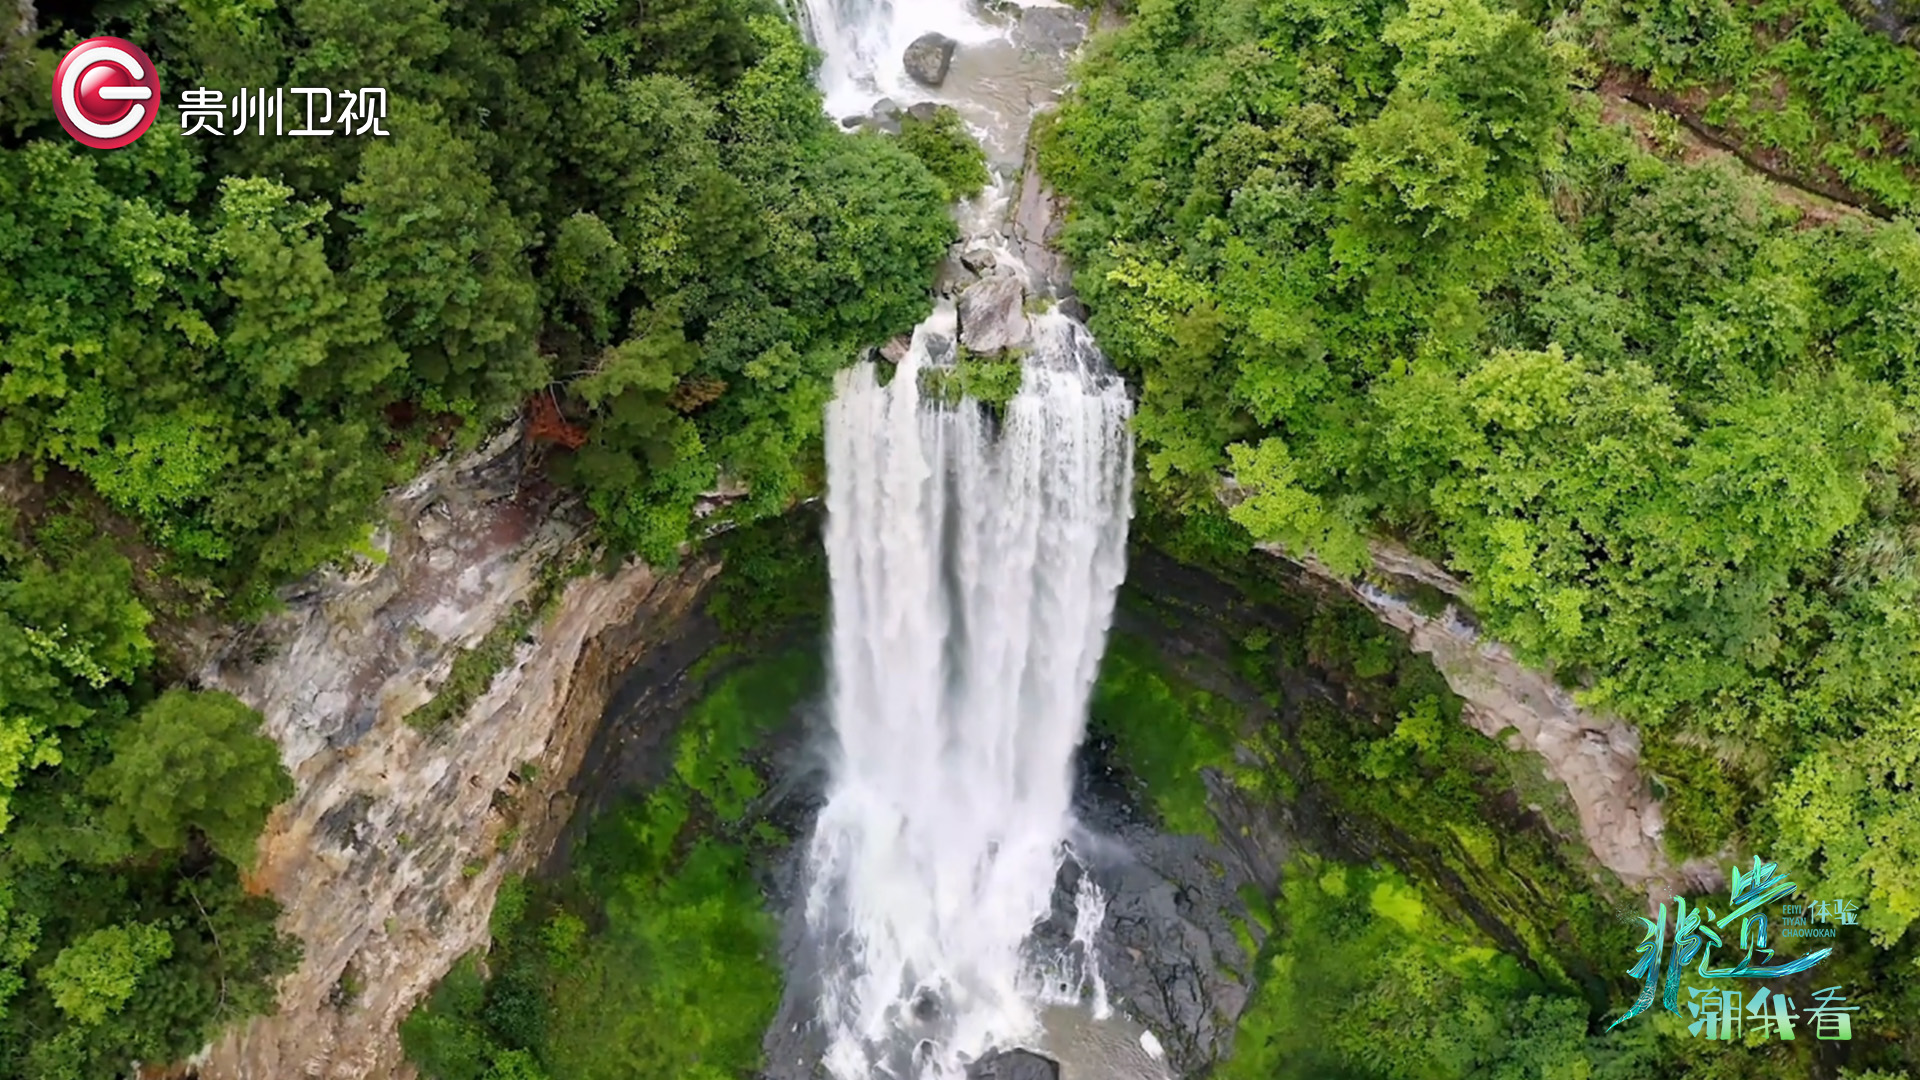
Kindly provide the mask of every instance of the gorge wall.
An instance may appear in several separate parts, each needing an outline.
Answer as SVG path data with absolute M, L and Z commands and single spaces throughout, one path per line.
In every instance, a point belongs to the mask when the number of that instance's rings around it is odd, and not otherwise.
M 570 782 L 579 771 L 617 678 L 675 628 L 719 566 L 699 556 L 671 574 L 630 563 L 610 573 L 565 578 L 555 571 L 587 557 L 585 527 L 576 515 L 524 483 L 524 444 L 510 431 L 475 455 L 436 467 L 388 500 L 389 525 L 375 537 L 382 557 L 316 576 L 288 597 L 288 609 L 226 642 L 199 676 L 203 686 L 230 691 L 260 711 L 297 783 L 297 795 L 275 811 L 261 839 L 250 883 L 284 904 L 281 926 L 305 947 L 302 962 L 279 986 L 279 1012 L 231 1030 L 196 1063 L 207 1080 L 271 1077 L 378 1078 L 406 1072 L 396 1031 L 407 1012 L 460 955 L 483 946 L 500 881 L 544 858 L 572 814 Z M 407 717 L 442 692 L 459 694 L 451 715 L 427 731 Z
M 671 574 L 630 563 L 610 573 L 566 579 L 554 571 L 590 557 L 587 524 L 526 480 L 518 434 L 508 432 L 471 457 L 439 466 L 390 498 L 377 559 L 315 577 L 289 596 L 288 610 L 224 643 L 197 679 L 204 687 L 228 690 L 261 711 L 297 783 L 297 795 L 276 811 L 261 839 L 251 883 L 285 905 L 281 926 L 306 948 L 301 965 L 280 984 L 279 1012 L 231 1030 L 196 1063 L 209 1080 L 262 1077 L 375 1078 L 405 1074 L 397 1025 L 459 956 L 487 945 L 489 918 L 501 879 L 545 860 L 575 809 L 574 781 L 598 736 L 616 681 L 677 630 L 719 568 L 716 557 L 697 555 Z M 1480 733 L 1539 754 L 1545 774 L 1566 787 L 1595 859 L 1632 888 L 1654 893 L 1713 882 L 1709 864 L 1671 865 L 1661 846 L 1661 810 L 1639 765 L 1639 739 L 1626 723 L 1580 709 L 1563 689 L 1473 628 L 1460 582 L 1404 551 L 1377 546 L 1378 582 L 1347 582 L 1309 558 L 1293 560 L 1406 636 L 1467 703 L 1462 716 Z M 1163 838 L 1117 811 L 1102 823 L 1135 853 L 1103 865 L 1116 894 L 1105 960 L 1117 993 L 1136 1001 L 1153 1026 L 1192 1034 L 1169 1049 L 1177 1062 L 1199 1067 L 1226 1054 L 1252 971 L 1231 929 L 1232 898 L 1243 883 L 1270 889 L 1294 840 L 1284 822 L 1215 778 L 1213 796 L 1224 845 Z M 993 250 L 960 243 L 942 273 L 941 292 L 955 304 L 958 337 L 983 352 L 1029 346 L 1034 300 L 1073 301 L 1068 269 L 1052 248 L 1062 209 L 1025 151 L 1026 166 L 1011 199 L 1008 243 Z M 430 731 L 406 721 L 452 683 L 462 704 Z M 1452 602 L 1432 616 L 1413 603 L 1416 586 L 1442 591 Z M 499 653 L 495 671 L 461 658 Z
M 1374 573 L 1366 581 L 1343 578 L 1310 556 L 1295 556 L 1274 545 L 1262 545 L 1260 551 L 1294 562 L 1362 604 L 1381 621 L 1405 635 L 1413 651 L 1428 657 L 1463 701 L 1462 718 L 1483 735 L 1540 756 L 1546 777 L 1565 787 L 1578 815 L 1582 836 L 1595 858 L 1630 888 L 1645 892 L 1654 904 L 1680 892 L 1716 889 L 1725 880 L 1720 866 L 1709 858 L 1673 865 L 1663 846 L 1664 816 L 1640 763 L 1640 739 L 1634 728 L 1619 718 L 1581 707 L 1550 673 L 1523 664 L 1508 647 L 1481 634 L 1465 601 L 1467 587 L 1435 564 L 1390 543 L 1376 541 L 1370 545 Z M 1425 614 L 1412 598 L 1422 590 L 1437 590 L 1446 600 L 1439 613 Z
M 296 797 L 276 811 L 262 839 L 251 882 L 286 905 L 281 925 L 306 947 L 302 964 L 280 984 L 280 1011 L 231 1031 L 197 1063 L 204 1078 L 406 1076 L 397 1024 L 461 955 L 487 945 L 489 916 L 502 878 L 540 864 L 574 813 L 585 759 L 639 775 L 647 747 L 608 744 L 613 688 L 631 671 L 668 689 L 701 640 L 695 603 L 719 569 L 715 556 L 697 556 L 671 575 L 628 564 L 609 575 L 566 577 L 555 570 L 588 556 L 585 527 L 567 508 L 524 486 L 523 447 L 511 432 L 469 458 L 440 466 L 388 500 L 390 524 L 375 540 L 383 558 L 318 576 L 289 596 L 288 610 L 225 642 L 200 675 L 204 685 L 230 690 L 261 711 L 299 785 Z M 1214 776 L 1208 799 L 1221 839 L 1172 836 L 1107 801 L 1081 813 L 1120 846 L 1093 861 L 1112 900 L 1102 954 L 1114 995 L 1165 1038 L 1171 1061 L 1198 1069 L 1228 1053 L 1252 971 L 1233 933 L 1242 885 L 1271 890 L 1299 837 L 1322 831 L 1296 806 L 1271 805 Z M 1462 716 L 1480 732 L 1539 753 L 1547 774 L 1566 787 L 1596 859 L 1635 889 L 1659 889 L 1703 868 L 1670 866 L 1659 848 L 1660 811 L 1637 767 L 1637 743 L 1626 725 L 1579 710 L 1564 691 L 1476 633 L 1459 603 L 1460 583 L 1406 553 L 1379 549 L 1375 583 L 1346 582 L 1301 559 L 1319 586 L 1359 602 L 1429 659 L 1467 703 Z M 462 654 L 523 623 L 529 627 L 470 703 L 430 731 L 408 723 L 408 715 L 443 692 Z M 1214 609 L 1234 605 L 1229 586 L 1174 572 L 1161 557 L 1139 562 L 1137 589 Z M 1456 602 L 1438 615 L 1425 615 L 1410 597 L 1424 585 Z M 1228 639 L 1212 632 L 1179 648 L 1224 655 Z M 1264 711 L 1257 696 L 1218 686 L 1258 718 Z M 1295 693 L 1332 699 L 1336 691 L 1302 683 Z M 1041 933 L 1070 936 L 1070 920 Z

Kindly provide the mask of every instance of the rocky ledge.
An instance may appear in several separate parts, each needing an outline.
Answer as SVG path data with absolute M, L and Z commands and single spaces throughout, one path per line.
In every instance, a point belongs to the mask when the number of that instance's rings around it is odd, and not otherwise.
M 968 237 L 953 245 L 937 270 L 936 295 L 940 301 L 955 305 L 960 344 L 973 356 L 987 357 L 1020 353 L 1033 344 L 1035 313 L 1053 307 L 1079 321 L 1087 315 L 1073 288 L 1071 268 L 1054 247 L 1063 224 L 1061 201 L 1044 180 L 1030 148 L 1003 234 Z M 876 350 L 880 358 L 897 363 L 909 349 L 910 337 L 904 334 Z
M 1710 891 L 1720 889 L 1725 879 L 1717 861 L 1699 858 L 1676 867 L 1665 853 L 1663 811 L 1639 763 L 1640 741 L 1636 729 L 1619 718 L 1581 707 L 1550 672 L 1525 665 L 1508 647 L 1483 635 L 1466 601 L 1466 586 L 1434 563 L 1388 542 L 1371 544 L 1373 572 L 1362 581 L 1342 577 L 1311 556 L 1294 555 L 1275 545 L 1262 545 L 1266 554 L 1289 560 L 1360 602 L 1384 623 L 1405 634 L 1414 651 L 1426 655 L 1464 702 L 1462 717 L 1484 735 L 1539 755 L 1546 777 L 1565 786 L 1578 815 L 1582 837 L 1598 861 L 1631 888 L 1644 892 L 1656 903 L 1684 891 Z M 1438 613 L 1424 614 L 1413 598 L 1426 589 L 1446 597 Z

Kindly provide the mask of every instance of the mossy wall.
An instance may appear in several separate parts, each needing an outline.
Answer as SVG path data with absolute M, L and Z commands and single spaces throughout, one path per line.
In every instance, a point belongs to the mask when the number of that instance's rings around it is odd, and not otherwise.
M 1817 1077 L 1873 1048 L 1758 1040 L 1729 1045 L 1692 1038 L 1683 1018 L 1657 1009 L 1607 1033 L 1639 987 L 1627 974 L 1641 936 L 1640 904 L 1585 852 L 1563 791 L 1543 777 L 1537 757 L 1508 750 L 1460 722 L 1458 701 L 1432 666 L 1350 600 L 1327 593 L 1277 560 L 1250 558 L 1230 524 L 1202 519 L 1173 525 L 1145 513 L 1118 624 L 1095 694 L 1093 735 L 1128 775 L 1137 800 L 1169 830 L 1218 836 L 1254 811 L 1280 827 L 1276 881 L 1249 902 L 1248 943 L 1259 946 L 1258 980 L 1219 1080 L 1287 1078 L 1448 1078 Z M 1828 962 L 1818 986 L 1874 978 L 1864 954 Z
M 541 879 L 511 882 L 495 904 L 490 951 L 464 960 L 401 1028 L 407 1054 L 426 1080 L 627 1080 L 634 1077 L 719 1080 L 752 1074 L 783 989 L 776 918 L 767 905 L 766 878 L 795 838 L 791 817 L 769 785 L 793 769 L 787 758 L 808 706 L 819 697 L 824 668 L 818 632 L 826 593 L 815 515 L 803 513 L 729 534 L 717 541 L 727 562 L 695 619 L 630 677 L 597 738 L 593 766 L 582 773 L 581 812 Z

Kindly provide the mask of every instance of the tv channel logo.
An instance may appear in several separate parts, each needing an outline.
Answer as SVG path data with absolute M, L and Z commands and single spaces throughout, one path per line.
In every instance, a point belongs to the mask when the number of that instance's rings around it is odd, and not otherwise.
M 76 140 L 95 149 L 115 149 L 127 146 L 144 134 L 157 118 L 161 97 L 157 69 L 149 57 L 138 46 L 117 37 L 97 37 L 81 42 L 66 54 L 56 70 L 52 91 L 54 111 L 64 129 Z

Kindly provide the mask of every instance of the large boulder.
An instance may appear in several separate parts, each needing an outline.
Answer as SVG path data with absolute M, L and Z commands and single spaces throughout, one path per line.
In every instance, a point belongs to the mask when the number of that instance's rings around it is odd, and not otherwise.
M 950 255 L 942 259 L 936 270 L 935 290 L 938 295 L 951 298 L 959 296 L 979 280 L 980 274 L 961 259 Z
M 900 118 L 902 114 L 896 103 L 887 98 L 883 98 L 874 104 L 864 122 L 866 129 L 887 134 L 899 134 L 901 130 Z
M 910 44 L 903 55 L 903 64 L 909 76 L 923 85 L 937 88 L 943 84 L 950 70 L 952 58 L 958 46 L 958 41 L 938 33 L 927 33 Z
M 994 251 L 984 246 L 968 248 L 960 257 L 961 263 L 969 270 L 978 275 L 983 274 L 996 268 L 998 260 Z
M 968 1080 L 1059 1080 L 1060 1074 L 1059 1066 L 1051 1060 L 1023 1049 L 990 1055 L 973 1064 L 968 1070 Z
M 988 355 L 1028 346 L 1033 329 L 1025 311 L 1026 291 L 1021 281 L 1013 277 L 992 277 L 967 288 L 958 301 L 961 342 L 970 353 Z

